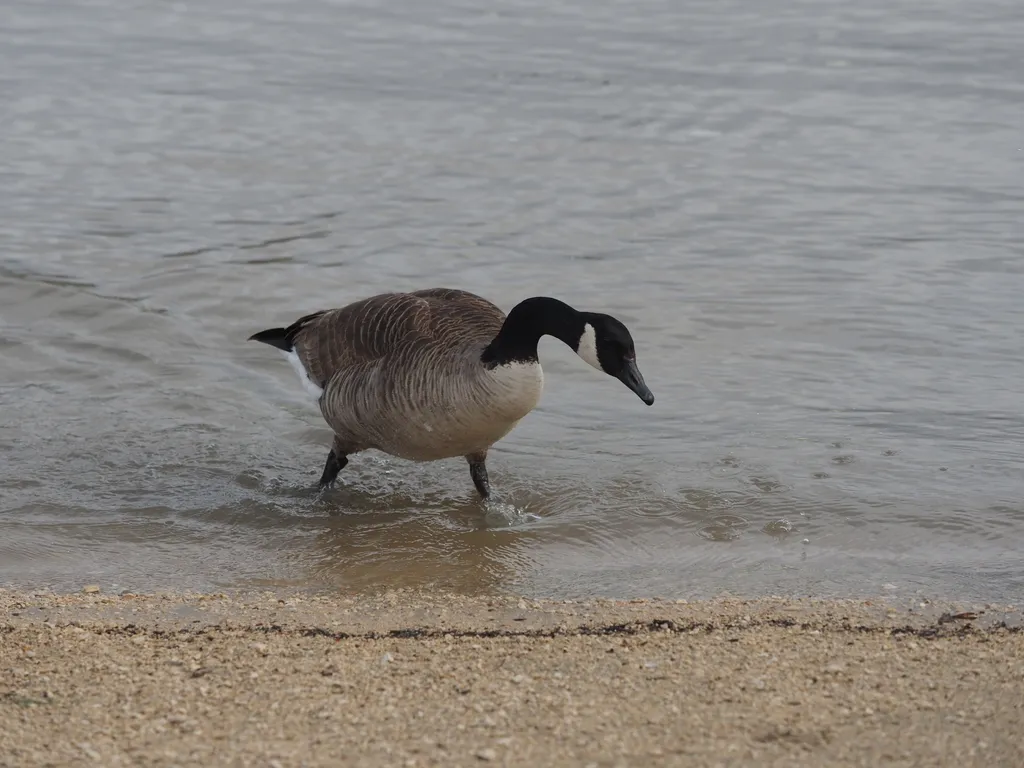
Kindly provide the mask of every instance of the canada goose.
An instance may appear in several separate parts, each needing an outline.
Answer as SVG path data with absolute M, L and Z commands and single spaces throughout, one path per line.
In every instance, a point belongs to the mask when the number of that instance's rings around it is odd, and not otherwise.
M 485 463 L 488 449 L 507 434 L 538 404 L 543 387 L 543 372 L 537 356 L 540 336 L 551 335 L 563 341 L 591 366 L 620 380 L 649 406 L 655 401 L 636 364 L 633 338 L 621 322 L 606 314 L 581 312 L 554 298 L 530 297 L 517 305 L 506 315 L 494 304 L 472 293 L 453 289 L 437 288 L 405 293 L 387 293 L 359 300 L 344 307 L 307 314 L 288 327 L 268 329 L 249 337 L 284 351 L 335 434 L 318 486 L 331 486 L 351 454 L 371 448 L 409 460 L 426 461 L 465 456 L 476 490 L 486 499 L 491 493 Z

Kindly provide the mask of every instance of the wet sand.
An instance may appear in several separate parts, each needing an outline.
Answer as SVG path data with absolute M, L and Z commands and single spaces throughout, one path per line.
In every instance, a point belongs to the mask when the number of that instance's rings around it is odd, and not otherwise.
M 395 592 L 373 597 L 260 594 L 132 596 L 0 593 L 0 766 L 116 765 L 393 766 L 445 765 L 1014 766 L 1024 763 L 1024 637 L 1020 613 L 1009 608 L 922 603 L 773 600 L 542 602 Z

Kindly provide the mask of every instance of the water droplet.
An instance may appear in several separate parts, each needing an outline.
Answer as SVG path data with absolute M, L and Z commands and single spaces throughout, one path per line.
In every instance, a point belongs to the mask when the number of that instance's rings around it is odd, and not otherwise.
M 776 536 L 785 536 L 792 532 L 793 528 L 792 523 L 787 519 L 783 518 L 768 523 L 762 528 L 763 532 L 769 535 Z

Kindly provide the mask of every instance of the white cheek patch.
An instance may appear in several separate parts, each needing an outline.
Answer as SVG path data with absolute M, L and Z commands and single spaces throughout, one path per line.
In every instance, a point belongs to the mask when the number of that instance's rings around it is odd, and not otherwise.
M 307 393 L 318 401 L 324 391 L 312 381 L 299 358 L 295 349 L 285 353 L 285 354 L 291 364 L 298 374 Z
M 599 371 L 604 371 L 599 360 L 596 345 L 596 335 L 594 327 L 591 324 L 587 323 L 581 336 L 576 350 L 579 357 Z

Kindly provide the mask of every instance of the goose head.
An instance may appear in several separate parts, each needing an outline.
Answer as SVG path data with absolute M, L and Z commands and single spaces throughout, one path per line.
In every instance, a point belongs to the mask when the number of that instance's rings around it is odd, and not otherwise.
M 578 356 L 594 368 L 619 380 L 638 396 L 648 407 L 654 403 L 654 395 L 645 383 L 644 379 L 637 366 L 634 341 L 625 325 L 610 315 L 598 313 L 582 312 L 583 328 L 574 348 Z

